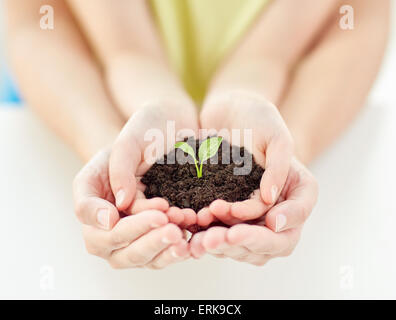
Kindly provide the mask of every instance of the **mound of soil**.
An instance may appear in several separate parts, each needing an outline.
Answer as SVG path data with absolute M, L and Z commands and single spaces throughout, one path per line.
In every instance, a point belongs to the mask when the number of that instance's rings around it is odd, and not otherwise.
M 161 197 L 167 200 L 171 206 L 176 206 L 180 208 L 191 208 L 196 212 L 207 206 L 216 199 L 222 199 L 231 202 L 242 201 L 248 199 L 253 191 L 259 188 L 261 178 L 264 171 L 254 160 L 251 154 L 242 147 L 231 145 L 224 139 L 217 153 L 217 164 L 211 163 L 215 159 L 212 159 L 203 164 L 203 174 L 201 178 L 197 178 L 196 169 L 192 158 L 188 156 L 188 163 L 181 164 L 181 157 L 187 158 L 187 154 L 179 149 L 171 151 L 151 167 L 142 178 L 142 183 L 146 185 L 145 194 L 146 198 Z M 187 142 L 197 153 L 199 146 L 202 141 L 188 139 Z M 169 164 L 167 159 L 175 159 L 174 164 Z M 235 174 L 237 170 L 239 174 Z

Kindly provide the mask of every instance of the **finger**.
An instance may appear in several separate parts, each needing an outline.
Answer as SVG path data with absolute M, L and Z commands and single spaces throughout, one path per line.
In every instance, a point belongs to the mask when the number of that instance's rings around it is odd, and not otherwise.
M 304 179 L 298 186 L 291 190 L 285 201 L 281 202 L 269 210 L 265 218 L 265 224 L 272 230 L 276 232 L 280 232 L 300 226 L 304 223 L 309 216 L 316 202 L 318 193 L 317 185 L 314 179 Z
M 268 209 L 268 205 L 267 205 L 260 199 L 255 198 L 249 199 L 244 201 L 232 203 L 231 206 L 231 215 L 241 221 L 245 221 L 252 220 L 256 219 L 264 215 Z
M 132 241 L 152 230 L 160 227 L 168 223 L 168 219 L 164 213 L 156 211 L 146 211 L 148 212 L 143 212 L 138 215 L 126 217 L 120 220 L 113 230 L 109 232 L 90 226 L 83 226 L 83 234 L 87 251 L 91 254 L 106 258 L 110 255 L 113 250 L 127 247 Z
M 226 257 L 235 258 L 239 258 L 246 255 L 250 253 L 246 248 L 236 245 L 232 245 L 227 242 L 227 233 L 228 229 L 221 227 L 215 227 L 208 229 L 202 240 L 202 244 L 206 251 L 209 253 Z
M 98 172 L 107 172 L 108 154 L 107 152 L 100 152 L 81 170 L 74 180 L 73 185 L 73 193 L 75 212 L 80 222 L 84 224 L 107 230 L 111 229 L 115 223 L 120 219 L 118 211 L 112 203 L 105 199 L 105 195 L 102 194 L 104 186 L 102 186 L 101 177 L 98 176 Z
M 237 245 L 232 245 L 228 243 L 227 238 L 227 233 L 228 229 L 220 227 L 214 227 L 205 232 L 202 240 L 202 245 L 207 252 L 217 257 L 226 258 L 231 258 L 238 261 L 245 262 L 256 265 L 263 265 L 268 259 L 267 255 L 253 253 L 249 250 L 243 246 Z
M 228 244 L 228 245 L 224 250 L 223 254 L 228 257 L 237 261 L 245 262 L 249 262 L 249 257 L 253 255 L 250 251 L 245 248 L 241 246 L 236 246 Z
M 212 254 L 223 254 L 223 251 L 227 245 L 226 240 L 227 228 L 223 227 L 212 227 L 206 231 L 201 241 L 202 241 L 202 245 L 206 251 Z
M 202 208 L 197 214 L 197 223 L 199 226 L 206 227 L 210 225 L 211 223 L 215 221 L 215 218 L 208 207 L 204 207 L 206 208 Z
M 234 225 L 245 221 L 252 220 L 256 219 L 262 216 L 268 210 L 268 206 L 262 201 L 258 192 L 256 192 L 254 198 L 243 201 L 231 203 L 227 202 L 223 200 L 216 200 L 209 206 L 212 215 L 224 223 L 230 225 Z
M 75 202 L 75 211 L 77 216 L 81 223 L 99 228 L 106 230 L 110 230 L 116 223 L 119 219 L 119 214 L 117 209 L 109 202 L 103 199 L 96 197 L 88 197 Z
M 188 245 L 187 241 L 183 240 L 178 243 L 169 247 L 162 252 L 151 261 L 147 266 L 148 267 L 154 269 L 161 269 L 171 264 L 185 260 L 191 255 L 188 249 Z
M 190 239 L 189 245 L 190 251 L 193 257 L 197 259 L 203 256 L 206 252 L 206 251 L 202 244 L 202 240 L 206 231 L 202 231 L 204 232 L 200 232 L 193 235 L 191 241 Z
M 271 258 L 271 256 L 267 255 L 249 254 L 245 259 L 241 260 L 236 259 L 236 260 L 249 263 L 250 264 L 257 266 L 264 266 Z
M 169 222 L 179 225 L 184 221 L 184 215 L 179 207 L 170 207 L 167 211 L 166 213 L 169 219 Z
M 271 230 L 265 227 L 253 225 L 239 224 L 230 228 L 227 233 L 227 240 L 230 244 L 243 246 L 253 253 L 258 254 L 264 254 L 275 255 L 285 250 L 291 246 L 294 238 L 289 237 L 289 234 L 285 233 L 275 233 Z
M 252 264 L 258 266 L 262 266 L 268 261 L 271 256 L 270 255 L 253 253 L 245 247 L 236 245 L 231 245 L 226 241 L 221 244 L 214 250 L 210 253 L 217 257 L 230 258 L 237 261 Z
M 130 244 L 128 247 L 113 251 L 109 261 L 113 267 L 119 268 L 123 268 L 140 266 L 144 266 L 165 249 L 172 245 L 177 243 L 182 240 L 182 232 L 175 224 L 168 224 L 160 228 L 151 231 Z
M 111 187 L 116 200 L 116 206 L 121 211 L 126 210 L 131 205 L 132 201 L 135 197 L 136 189 L 136 179 L 135 174 L 137 170 L 138 166 L 141 161 L 141 155 L 140 148 L 136 140 L 125 132 L 122 130 L 113 147 L 110 159 L 109 168 L 109 175 Z
M 113 249 L 113 248 L 108 245 L 106 241 L 108 232 L 89 225 L 83 225 L 82 228 L 83 235 L 86 251 L 90 254 L 106 259 L 109 257 Z
M 169 205 L 167 201 L 163 198 L 155 197 L 156 198 L 147 199 L 143 198 L 134 200 L 131 207 L 128 209 L 126 213 L 131 214 L 135 214 L 143 211 L 150 210 L 157 210 L 165 212 L 169 209 Z
M 187 208 L 181 209 L 181 211 L 183 215 L 183 222 L 179 225 L 183 228 L 187 228 L 192 225 L 196 224 L 197 220 L 197 215 L 194 210 Z
M 275 203 L 285 183 L 289 171 L 292 154 L 292 146 L 291 139 L 285 138 L 276 138 L 271 140 L 265 152 L 265 170 L 260 183 L 260 189 L 262 198 L 266 204 L 270 205 Z
M 210 204 L 209 209 L 212 215 L 219 220 L 225 224 L 230 225 L 236 224 L 240 222 L 240 219 L 234 218 L 236 217 L 231 216 L 231 203 L 224 200 L 219 199 L 214 201 Z
M 111 231 L 107 233 L 105 243 L 99 245 L 110 247 L 114 250 L 119 248 L 128 246 L 132 242 L 141 237 L 153 229 L 160 228 L 168 223 L 168 219 L 166 215 L 162 212 L 155 210 L 148 210 L 135 215 L 128 216 L 120 220 Z

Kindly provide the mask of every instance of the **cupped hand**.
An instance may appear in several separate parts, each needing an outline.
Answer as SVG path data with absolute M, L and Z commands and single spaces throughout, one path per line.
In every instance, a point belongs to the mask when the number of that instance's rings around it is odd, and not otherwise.
M 168 203 L 162 198 L 145 199 L 141 187 L 137 186 L 133 203 L 124 211 L 127 216 L 121 217 L 115 205 L 115 201 L 109 180 L 109 164 L 110 150 L 100 152 L 79 172 L 74 181 L 73 188 L 76 215 L 83 224 L 83 234 L 87 250 L 90 253 L 106 259 L 113 268 L 145 267 L 158 269 L 179 261 L 187 259 L 190 255 L 188 245 L 180 228 L 174 224 L 170 222 L 166 213 L 169 207 Z
M 202 209 L 198 214 L 198 224 L 205 227 L 215 220 L 219 220 L 226 224 L 230 225 L 245 221 L 249 218 L 255 219 L 261 216 L 275 204 L 285 184 L 288 174 L 293 153 L 293 143 L 290 133 L 276 107 L 262 96 L 244 91 L 232 91 L 210 95 L 205 102 L 200 117 L 202 128 L 221 130 L 227 129 L 229 133 L 236 129 L 244 136 L 244 130 L 251 130 L 251 137 L 250 146 L 245 145 L 253 155 L 255 161 L 265 169 L 260 184 L 260 190 L 255 191 L 250 199 L 241 202 L 231 203 L 221 200 L 214 201 L 209 208 Z M 238 143 L 244 146 L 244 141 Z M 231 134 L 231 143 L 234 143 Z
M 156 160 L 164 155 L 174 147 L 175 139 L 180 139 L 185 136 L 198 135 L 198 121 L 195 108 L 192 103 L 168 100 L 154 100 L 146 104 L 136 111 L 126 124 L 113 145 L 109 163 L 109 178 L 112 193 L 115 195 L 115 203 L 119 211 L 124 211 L 129 209 L 134 202 L 138 191 L 144 187 L 139 180 L 143 175 Z M 175 207 L 171 207 L 167 212 L 169 220 L 183 228 L 185 228 L 196 223 L 196 214 L 191 209 L 182 209 Z
M 198 258 L 207 253 L 220 257 L 228 257 L 238 261 L 241 261 L 260 266 L 265 264 L 271 258 L 290 255 L 294 249 L 298 242 L 303 225 L 306 220 L 309 216 L 316 202 L 318 193 L 318 186 L 316 180 L 306 167 L 293 157 L 285 185 L 276 204 L 268 210 L 265 216 L 259 219 L 253 224 L 238 223 L 230 228 L 220 227 L 213 227 L 201 232 L 195 234 L 190 242 L 190 250 L 194 258 Z M 251 220 L 254 215 L 247 215 L 245 220 Z

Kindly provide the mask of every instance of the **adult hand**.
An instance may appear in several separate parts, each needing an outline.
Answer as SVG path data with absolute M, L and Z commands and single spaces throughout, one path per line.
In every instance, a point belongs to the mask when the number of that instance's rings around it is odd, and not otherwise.
M 242 134 L 244 129 L 252 129 L 252 138 L 251 151 L 256 162 L 265 169 L 260 185 L 260 190 L 254 193 L 251 199 L 241 202 L 230 203 L 220 200 L 213 202 L 209 208 L 205 208 L 198 213 L 198 223 L 203 226 L 207 226 L 216 218 L 227 224 L 234 224 L 246 220 L 247 216 L 257 218 L 263 215 L 269 208 L 275 204 L 285 184 L 288 173 L 293 152 L 293 142 L 290 134 L 283 120 L 276 107 L 262 96 L 243 91 L 232 91 L 219 94 L 212 94 L 205 103 L 200 118 L 202 127 L 209 129 L 214 128 L 218 130 L 226 129 L 230 132 L 234 129 L 240 129 Z
M 294 249 L 298 242 L 303 225 L 310 214 L 316 202 L 318 193 L 318 186 L 316 180 L 306 167 L 293 157 L 286 182 L 277 203 L 260 219 L 254 225 L 248 224 L 236 224 L 230 228 L 220 227 L 212 227 L 205 231 L 195 234 L 190 243 L 190 249 L 192 254 L 195 258 L 199 258 L 207 252 L 219 257 L 227 257 L 237 260 L 260 266 L 265 264 L 271 258 L 290 255 Z M 245 220 L 250 220 L 255 217 L 255 213 L 251 216 L 247 215 Z

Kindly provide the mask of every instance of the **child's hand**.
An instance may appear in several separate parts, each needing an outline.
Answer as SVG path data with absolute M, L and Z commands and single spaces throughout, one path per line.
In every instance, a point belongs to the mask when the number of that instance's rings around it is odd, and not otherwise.
M 156 134 L 155 138 L 159 139 L 158 134 L 163 135 L 164 141 L 159 141 L 165 149 L 161 151 L 161 156 L 174 146 L 175 140 L 173 143 L 167 141 L 168 137 L 167 126 L 172 120 L 175 127 L 176 133 L 181 129 L 189 129 L 191 135 L 198 133 L 198 122 L 196 114 L 196 110 L 192 104 L 182 104 L 181 102 L 167 101 L 155 101 L 144 106 L 134 113 L 121 132 L 114 144 L 112 149 L 109 166 L 109 176 L 112 193 L 115 195 L 115 203 L 119 211 L 124 211 L 133 206 L 139 188 L 145 188 L 140 182 L 140 177 L 146 172 L 156 159 L 152 153 L 146 151 L 151 150 L 153 141 L 145 139 L 153 139 L 152 134 Z M 196 214 L 191 209 L 183 209 L 172 207 L 167 212 L 169 220 L 183 228 L 185 228 L 196 223 Z M 145 136 L 149 132 L 149 137 Z M 152 157 L 152 159 L 147 159 L 147 157 Z
M 198 215 L 198 223 L 204 227 L 216 218 L 227 224 L 233 224 L 244 221 L 248 218 L 255 219 L 263 215 L 277 200 L 284 186 L 288 174 L 293 153 L 293 144 L 291 136 L 283 120 L 276 107 L 261 96 L 241 91 L 234 91 L 210 96 L 205 103 L 201 116 L 201 123 L 203 128 L 228 129 L 231 133 L 231 129 L 240 129 L 242 134 L 244 129 L 251 129 L 253 137 L 252 146 L 252 152 L 256 162 L 265 169 L 260 185 L 260 191 L 257 190 L 251 199 L 242 202 L 230 203 L 220 200 L 213 202 L 210 207 L 202 210 Z
M 152 268 L 162 268 L 168 265 L 185 259 L 190 256 L 187 243 L 179 227 L 171 223 L 165 213 L 169 207 L 168 203 L 162 198 L 145 199 L 140 187 L 136 189 L 136 199 L 126 212 L 131 215 L 121 219 L 118 211 L 114 204 L 115 200 L 111 191 L 108 173 L 109 169 L 109 151 L 102 151 L 95 156 L 79 173 L 76 177 L 73 186 L 76 215 L 83 224 L 83 233 L 87 251 L 105 259 L 115 268 L 147 267 Z
M 228 229 L 223 227 L 213 227 L 205 231 L 195 234 L 190 243 L 190 251 L 195 258 L 199 258 L 207 252 L 219 257 L 229 257 L 236 260 L 241 261 L 260 266 L 265 264 L 271 258 L 290 255 L 297 244 L 304 223 L 310 214 L 317 200 L 318 188 L 316 180 L 308 170 L 299 162 L 293 158 L 285 186 L 282 191 L 277 204 L 270 209 L 265 216 L 254 225 L 244 224 L 237 224 Z M 251 218 L 247 216 L 247 221 Z

